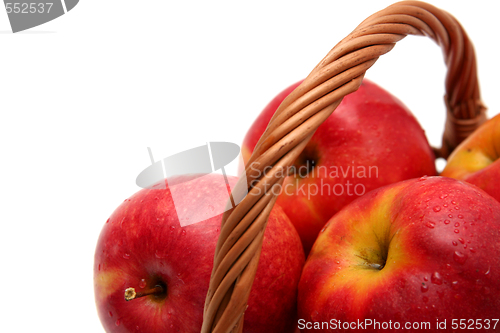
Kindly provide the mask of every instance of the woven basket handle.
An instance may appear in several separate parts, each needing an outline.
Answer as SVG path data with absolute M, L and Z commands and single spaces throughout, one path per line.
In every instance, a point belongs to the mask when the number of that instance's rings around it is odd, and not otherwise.
M 245 178 L 241 177 L 232 194 L 235 200 L 241 201 L 237 207 L 225 213 L 215 254 L 213 270 L 205 305 L 202 333 L 215 332 L 219 333 L 242 332 L 244 313 L 259 259 L 263 236 L 268 217 L 284 179 L 284 170 L 290 167 L 309 141 L 317 128 L 336 108 L 345 96 L 359 89 L 365 73 L 380 56 L 390 51 L 396 43 L 408 35 L 428 36 L 441 46 L 447 67 L 445 104 L 447 109 L 447 115 L 442 147 L 435 150 L 436 157 L 447 157 L 454 148 L 486 119 L 485 110 L 480 98 L 474 49 L 461 25 L 449 14 L 429 4 L 417 1 L 403 1 L 390 6 L 366 19 L 349 35 L 335 46 L 307 77 L 281 104 L 258 143 L 247 165 Z M 248 188 L 248 195 L 242 196 Z

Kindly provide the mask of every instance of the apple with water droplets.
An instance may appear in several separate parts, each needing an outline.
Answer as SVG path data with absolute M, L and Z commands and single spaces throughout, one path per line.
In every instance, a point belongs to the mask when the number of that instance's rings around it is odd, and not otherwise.
M 446 166 L 440 175 L 457 179 L 464 180 L 479 187 L 495 198 L 500 202 L 500 113 L 484 123 L 457 147 L 448 158 Z
M 348 203 L 376 188 L 407 179 L 436 175 L 435 156 L 419 123 L 406 106 L 397 98 L 371 81 L 365 79 L 357 91 L 345 97 L 334 113 L 321 124 L 293 166 L 289 170 L 277 202 L 284 210 L 298 231 L 307 255 L 319 232 L 330 218 Z M 297 82 L 280 93 L 268 104 L 255 121 L 245 136 L 242 147 L 243 160 L 247 163 L 257 143 L 280 104 L 301 82 Z
M 396 183 L 373 191 L 346 206 L 329 221 L 318 237 L 306 262 L 299 285 L 299 327 L 305 332 L 334 332 L 347 331 L 349 323 L 363 323 L 363 330 L 370 331 L 398 332 L 404 330 L 416 333 L 424 329 L 422 325 L 416 330 L 413 323 L 431 323 L 427 331 L 438 332 L 459 332 L 452 320 L 474 320 L 474 326 L 477 330 L 476 323 L 489 324 L 489 331 L 500 331 L 500 323 L 494 321 L 500 319 L 500 203 L 479 188 L 454 179 L 443 177 L 425 177 Z M 321 329 L 313 329 L 321 326 L 323 322 L 329 322 Z M 357 324 L 353 324 L 355 328 L 362 330 Z
M 219 235 L 222 215 L 218 215 L 202 222 L 180 227 L 170 189 L 175 185 L 175 201 L 184 207 L 198 212 L 201 208 L 193 199 L 209 201 L 215 211 L 223 211 L 228 199 L 228 191 L 222 175 L 210 174 L 198 178 L 182 177 L 182 182 L 170 179 L 166 189 L 143 189 L 126 200 L 117 208 L 103 227 L 96 248 L 94 266 L 94 282 L 95 298 L 99 317 L 106 332 L 121 333 L 163 333 L 167 332 L 198 333 L 201 329 L 205 299 L 207 294 L 217 240 Z M 270 215 L 265 233 L 260 260 L 244 319 L 244 332 L 265 333 L 293 333 L 296 326 L 296 306 L 297 286 L 305 259 L 299 236 L 290 221 L 279 206 L 275 206 Z M 234 185 L 238 178 L 228 176 L 229 184 Z

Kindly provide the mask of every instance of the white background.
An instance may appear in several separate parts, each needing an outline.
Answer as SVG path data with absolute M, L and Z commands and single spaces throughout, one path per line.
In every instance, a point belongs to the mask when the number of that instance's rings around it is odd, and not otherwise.
M 332 47 L 366 17 L 392 3 L 388 1 L 268 1 L 226 2 L 214 1 L 82 1 L 63 17 L 23 33 L 12 34 L 5 11 L 0 10 L 0 121 L 1 167 L 0 202 L 1 239 L 0 246 L 2 301 L 2 332 L 103 332 L 95 310 L 92 275 L 93 254 L 100 229 L 115 207 L 136 191 L 135 178 L 150 162 L 146 147 L 151 146 L 157 159 L 212 141 L 228 141 L 240 144 L 250 124 L 271 98 L 287 86 L 305 77 Z M 445 115 L 443 103 L 445 69 L 440 48 L 427 38 L 407 37 L 365 75 L 392 92 L 410 107 L 426 130 L 431 144 L 439 146 Z M 497 55 L 495 46 L 498 18 L 493 1 L 430 1 L 454 14 L 466 29 L 476 48 L 483 99 L 491 117 L 499 112 Z

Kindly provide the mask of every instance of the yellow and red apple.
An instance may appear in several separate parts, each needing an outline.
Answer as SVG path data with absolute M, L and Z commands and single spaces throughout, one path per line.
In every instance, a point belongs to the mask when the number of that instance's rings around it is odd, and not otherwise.
M 466 181 L 479 187 L 495 198 L 500 202 L 500 113 L 483 124 L 457 147 L 449 157 L 446 166 L 440 175 Z
M 380 87 L 365 79 L 357 91 L 345 97 L 337 109 L 318 129 L 296 162 L 291 174 L 286 179 L 277 202 L 284 210 L 298 231 L 307 254 L 324 224 L 345 205 L 368 192 L 381 186 L 416 177 L 436 175 L 434 155 L 423 130 L 415 118 L 402 102 Z M 246 163 L 276 110 L 281 103 L 301 82 L 297 82 L 280 93 L 269 103 L 255 121 L 244 138 L 242 149 L 243 158 Z
M 356 328 L 362 330 L 396 332 L 404 329 L 415 332 L 425 329 L 405 326 L 415 323 L 430 323 L 430 332 L 455 332 L 459 330 L 452 324 L 453 320 L 473 320 L 474 329 L 489 322 L 491 331 L 500 314 L 500 203 L 479 188 L 454 179 L 443 177 L 422 177 L 393 184 L 373 191 L 351 203 L 332 218 L 318 237 L 306 262 L 299 285 L 299 326 L 305 332 L 336 332 Z M 438 329 L 436 325 L 442 322 L 446 320 L 446 329 Z M 384 326 L 378 330 L 373 326 L 375 322 Z M 361 329 L 356 323 L 364 323 Z M 313 330 L 322 325 L 323 329 Z M 392 330 L 388 326 L 392 321 Z
M 209 284 L 216 244 L 220 231 L 222 215 L 218 215 L 202 222 L 183 227 L 179 224 L 170 187 L 165 189 L 144 189 L 129 198 L 118 207 L 104 225 L 97 244 L 94 266 L 94 280 L 95 298 L 99 317 L 106 332 L 121 333 L 139 332 L 146 333 L 163 333 L 168 332 L 197 333 L 201 331 L 204 304 Z M 244 332 L 292 333 L 296 327 L 296 302 L 297 286 L 305 259 L 299 236 L 291 223 L 279 206 L 275 206 L 271 213 L 265 233 L 259 265 L 245 314 Z M 214 209 L 223 209 L 229 196 L 222 175 L 210 174 L 176 185 L 175 200 L 187 209 L 200 210 L 193 199 L 209 201 Z M 229 177 L 229 181 L 233 186 L 237 178 Z M 127 302 L 124 297 L 126 293 L 132 300 Z

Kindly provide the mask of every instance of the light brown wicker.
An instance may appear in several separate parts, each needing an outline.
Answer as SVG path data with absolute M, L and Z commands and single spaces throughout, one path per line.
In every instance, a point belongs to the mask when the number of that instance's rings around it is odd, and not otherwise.
M 446 12 L 424 2 L 412 1 L 403 1 L 390 6 L 366 19 L 352 32 L 335 46 L 312 71 L 300 86 L 291 93 L 280 106 L 257 145 L 247 165 L 246 178 L 241 178 L 232 194 L 238 202 L 248 188 L 248 193 L 236 208 L 224 214 L 221 231 L 215 254 L 213 270 L 205 306 L 202 333 L 243 332 L 243 317 L 259 259 L 263 236 L 269 214 L 276 200 L 275 187 L 279 187 L 284 179 L 283 170 L 291 166 L 310 139 L 319 125 L 333 112 L 346 95 L 358 89 L 367 70 L 383 55 L 390 51 L 396 43 L 408 35 L 428 36 L 442 48 L 447 69 L 445 101 L 447 116 L 441 149 L 435 149 L 436 157 L 447 157 L 454 148 L 486 119 L 485 108 L 481 102 L 476 70 L 476 63 L 474 49 L 465 32 L 456 19 Z

